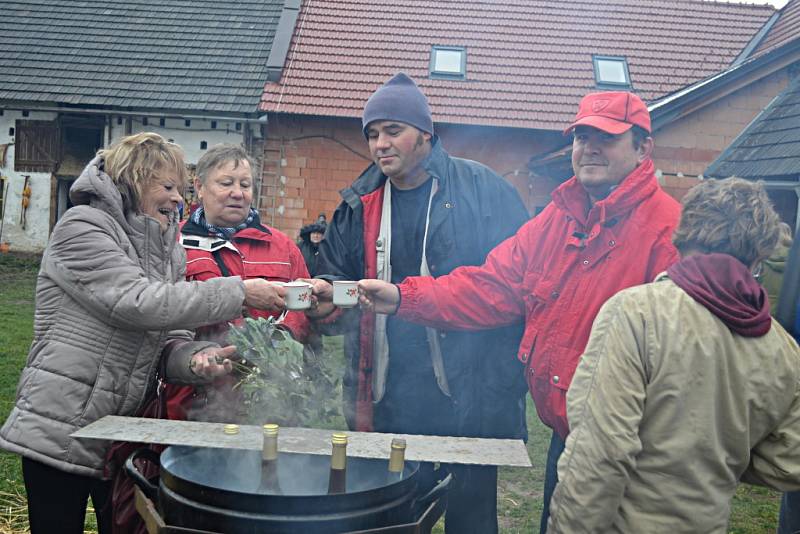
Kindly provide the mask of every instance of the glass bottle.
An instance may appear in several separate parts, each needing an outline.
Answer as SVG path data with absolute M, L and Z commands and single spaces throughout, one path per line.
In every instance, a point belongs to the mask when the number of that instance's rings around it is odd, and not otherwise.
M 406 446 L 406 440 L 399 438 L 393 438 L 391 444 L 391 448 L 388 466 L 387 480 L 387 484 L 393 483 L 402 480 L 404 468 L 404 461 Z
M 337 494 L 346 492 L 346 450 L 348 439 L 346 434 L 342 433 L 334 433 L 332 437 L 332 446 L 331 463 L 329 481 L 328 494 Z
M 259 489 L 259 493 L 282 494 L 279 482 L 278 471 L 278 448 L 277 443 L 279 426 L 276 424 L 264 424 L 263 429 L 262 460 L 261 465 L 261 479 Z

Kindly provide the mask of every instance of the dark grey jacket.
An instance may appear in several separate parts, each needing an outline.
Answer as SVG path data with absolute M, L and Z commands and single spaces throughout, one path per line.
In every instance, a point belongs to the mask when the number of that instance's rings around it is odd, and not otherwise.
M 163 362 L 167 376 L 183 383 L 193 380 L 187 364 L 192 354 L 212 344 L 192 342 L 192 333 L 178 328 L 192 328 L 238 317 L 244 298 L 244 287 L 240 278 L 219 278 L 205 282 L 184 282 L 185 253 L 176 241 L 177 219 L 164 234 L 155 218 L 124 212 L 121 196 L 109 177 L 97 167 L 102 161 L 94 159 L 69 192 L 75 206 L 57 223 L 43 257 L 37 284 L 33 342 L 18 384 L 16 403 L 0 432 L 0 447 L 67 472 L 101 478 L 109 442 L 72 439 L 69 434 L 106 415 L 134 415 L 142 405 L 149 389 L 154 387 L 159 362 Z
M 481 265 L 489 251 L 514 233 L 529 217 L 515 189 L 490 169 L 479 163 L 449 156 L 434 136 L 432 150 L 424 165 L 428 174 L 437 178 L 439 183 L 431 208 L 426 255 L 433 276 L 441 276 L 462 265 Z M 515 438 L 526 437 L 525 413 L 525 394 L 527 390 L 522 366 L 516 355 L 522 332 L 521 324 L 503 328 L 478 332 L 450 331 L 441 333 L 440 343 L 448 382 L 455 409 L 457 433 L 462 436 Z M 365 252 L 365 235 L 377 235 L 376 226 L 380 226 L 380 210 L 372 205 L 380 199 L 387 177 L 373 164 L 348 188 L 342 191 L 343 201 L 336 210 L 320 247 L 320 278 L 354 280 L 375 275 L 375 243 Z M 345 332 L 346 372 L 344 382 L 345 414 L 352 428 L 358 394 L 368 377 L 364 376 L 364 366 L 360 366 L 361 342 L 372 340 L 371 333 L 364 331 L 365 323 L 359 320 L 361 312 L 354 308 L 327 330 Z

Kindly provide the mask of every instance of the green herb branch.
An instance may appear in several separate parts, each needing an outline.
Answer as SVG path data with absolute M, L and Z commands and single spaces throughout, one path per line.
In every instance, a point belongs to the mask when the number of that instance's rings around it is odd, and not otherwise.
M 246 318 L 241 326 L 232 325 L 228 335 L 229 343 L 235 345 L 242 359 L 235 364 L 235 372 L 243 378 L 233 387 L 241 389 L 247 418 L 253 424 L 272 422 L 285 426 L 324 427 L 341 415 L 338 391 L 340 372 L 318 355 L 309 350 L 304 351 L 303 345 L 293 339 L 289 332 L 277 327 L 274 318 Z

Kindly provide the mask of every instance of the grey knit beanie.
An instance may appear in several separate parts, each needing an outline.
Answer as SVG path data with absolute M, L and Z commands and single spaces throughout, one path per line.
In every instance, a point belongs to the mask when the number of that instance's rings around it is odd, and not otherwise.
M 400 72 L 375 91 L 368 100 L 364 109 L 362 121 L 362 130 L 365 136 L 367 135 L 367 128 L 370 123 L 379 120 L 395 120 L 413 126 L 422 131 L 433 135 L 433 123 L 429 106 L 426 98 L 414 81 L 404 73 Z

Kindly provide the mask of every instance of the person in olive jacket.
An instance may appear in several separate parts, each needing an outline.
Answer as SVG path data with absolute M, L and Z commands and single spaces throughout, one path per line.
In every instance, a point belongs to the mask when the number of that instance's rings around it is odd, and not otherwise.
M 703 181 L 683 196 L 681 221 L 672 238 L 682 257 L 654 282 L 623 290 L 606 302 L 596 319 L 567 396 L 570 433 L 558 467 L 559 482 L 553 497 L 548 533 L 602 532 L 607 533 L 680 532 L 725 534 L 728 530 L 731 500 L 740 481 L 785 491 L 800 490 L 800 350 L 792 337 L 771 316 L 766 291 L 751 274 L 771 254 L 779 238 L 778 219 L 763 185 L 738 178 Z
M 203 282 L 184 282 L 185 253 L 177 241 L 179 204 L 187 176 L 182 150 L 155 133 L 143 133 L 122 138 L 91 161 L 69 191 L 74 205 L 56 225 L 42 259 L 37 282 L 33 342 L 18 384 L 16 402 L 0 432 L 0 447 L 21 456 L 32 533 L 82 533 L 87 502 L 91 494 L 100 533 L 111 532 L 110 476 L 105 470 L 110 441 L 75 439 L 70 434 L 107 415 L 135 416 L 155 393 L 159 378 L 186 384 L 201 383 L 231 371 L 234 348 L 193 341 L 192 328 L 237 318 L 245 305 L 267 310 L 283 309 L 285 290 L 260 279 L 218 278 Z

